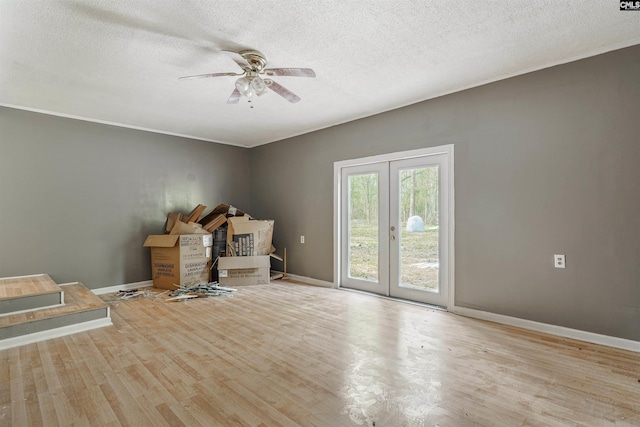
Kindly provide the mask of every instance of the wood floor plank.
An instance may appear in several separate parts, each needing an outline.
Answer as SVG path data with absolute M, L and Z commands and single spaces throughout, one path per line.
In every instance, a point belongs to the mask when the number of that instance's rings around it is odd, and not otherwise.
M 171 304 L 152 296 L 123 301 L 110 294 L 102 299 L 111 306 L 112 326 L 0 352 L 0 425 L 11 425 L 200 426 L 373 426 L 507 426 L 640 426 L 640 354 L 552 336 L 458 316 L 429 308 L 338 290 L 276 282 L 270 285 L 241 287 L 232 297 L 218 297 Z
M 42 415 L 43 424 L 41 425 L 54 427 L 60 425 L 58 422 L 54 403 L 46 379 L 39 350 L 37 346 L 27 346 L 22 348 L 27 348 L 31 351 L 33 355 L 30 361 L 31 372 L 33 373 L 34 381 L 37 394 L 37 405 L 33 405 L 33 409 L 38 409 Z
M 7 357 L 0 357 L 0 425 L 9 425 L 12 416 L 11 407 L 11 398 L 10 375 L 10 364 Z
M 166 403 L 161 403 L 156 406 L 156 409 L 162 416 L 169 425 L 173 427 L 181 427 L 179 426 L 187 427 L 187 425 L 174 413 L 172 408 Z
M 107 376 L 107 381 L 103 384 L 99 386 L 109 405 L 118 419 L 121 425 L 150 426 L 155 425 L 144 413 L 139 401 L 134 398 L 124 384 L 120 374 L 115 373 Z M 164 421 L 157 425 L 167 425 Z
M 11 416 L 10 420 L 13 425 L 28 425 L 27 414 L 27 404 L 24 392 L 24 379 L 27 375 L 23 366 L 24 362 L 20 359 L 18 350 L 15 357 L 17 359 L 16 363 L 10 365 L 10 402 L 5 402 L 10 405 Z
M 28 425 L 43 425 L 43 415 L 37 403 L 38 401 L 38 391 L 37 384 L 40 380 L 40 372 L 38 372 L 39 365 L 39 360 L 37 352 L 32 348 L 21 348 L 19 353 L 22 364 L 29 367 L 22 378 L 24 386 L 24 397 L 27 408 L 27 415 Z
M 183 403 L 168 405 L 164 403 L 155 407 L 167 421 L 172 426 L 176 425 L 192 426 L 205 425 L 197 420 L 197 419 L 194 415 L 194 409 Z M 205 413 L 203 415 L 209 424 L 212 425 L 210 416 Z M 175 424 L 169 421 L 170 419 L 176 419 Z M 169 410 L 172 414 L 167 414 Z

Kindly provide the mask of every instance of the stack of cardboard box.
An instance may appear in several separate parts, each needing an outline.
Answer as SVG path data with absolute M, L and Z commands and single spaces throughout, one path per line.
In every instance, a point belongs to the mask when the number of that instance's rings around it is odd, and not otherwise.
M 233 206 L 220 204 L 208 214 L 201 217 L 207 206 L 199 205 L 187 216 L 180 213 L 169 213 L 164 234 L 148 236 L 143 246 L 151 248 L 152 273 L 154 286 L 169 289 L 175 289 L 182 285 L 190 285 L 209 282 L 213 279 L 224 285 L 249 285 L 270 283 L 270 256 L 275 250 L 272 245 L 274 220 L 256 220 Z

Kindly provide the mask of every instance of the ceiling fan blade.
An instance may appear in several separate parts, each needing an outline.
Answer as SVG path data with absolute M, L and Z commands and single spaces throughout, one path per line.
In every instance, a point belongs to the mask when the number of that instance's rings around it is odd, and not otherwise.
M 227 104 L 237 104 L 242 96 L 238 89 L 236 87 L 232 93 L 227 101 Z
M 264 81 L 268 88 L 275 92 L 287 100 L 292 103 L 298 103 L 301 99 L 295 94 L 281 85 L 269 79 L 265 79 Z
M 309 77 L 317 77 L 313 69 L 307 68 L 272 68 L 264 70 L 265 74 L 269 76 L 286 76 Z
M 179 80 L 197 79 L 200 78 L 219 77 L 224 76 L 237 76 L 244 75 L 241 73 L 224 72 L 222 73 L 213 73 L 197 75 L 179 77 Z
M 250 64 L 238 53 L 233 51 L 222 50 L 220 51 L 224 53 L 225 54 L 236 63 L 239 67 L 245 71 L 250 70 L 251 68 Z

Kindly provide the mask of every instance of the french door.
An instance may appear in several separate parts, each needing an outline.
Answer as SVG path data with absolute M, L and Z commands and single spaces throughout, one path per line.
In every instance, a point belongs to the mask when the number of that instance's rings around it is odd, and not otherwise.
M 451 221 L 452 212 L 451 185 L 452 145 L 415 152 L 393 155 L 391 160 L 384 160 L 384 156 L 362 159 L 363 164 L 351 164 L 359 161 L 337 162 L 339 203 L 338 226 L 338 280 L 341 287 L 363 290 L 383 295 L 448 307 L 450 277 Z

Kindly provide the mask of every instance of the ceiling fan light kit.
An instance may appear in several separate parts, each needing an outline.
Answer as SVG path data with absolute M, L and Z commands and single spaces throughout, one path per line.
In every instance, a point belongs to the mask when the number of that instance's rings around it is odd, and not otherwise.
M 258 76 L 255 76 L 251 81 L 251 87 L 255 92 L 258 96 L 260 96 L 267 92 L 267 87 L 263 79 Z
M 214 77 L 235 76 L 240 76 L 235 83 L 235 88 L 231 95 L 227 101 L 228 104 L 237 104 L 242 96 L 247 97 L 250 103 L 253 95 L 262 96 L 270 89 L 292 103 L 300 102 L 300 98 L 295 94 L 278 83 L 269 78 L 264 79 L 260 76 L 312 77 L 316 76 L 315 72 L 309 68 L 264 68 L 267 63 L 266 56 L 260 52 L 255 50 L 244 50 L 238 52 L 224 51 L 243 71 L 243 73 L 222 72 L 180 77 L 180 80 Z

